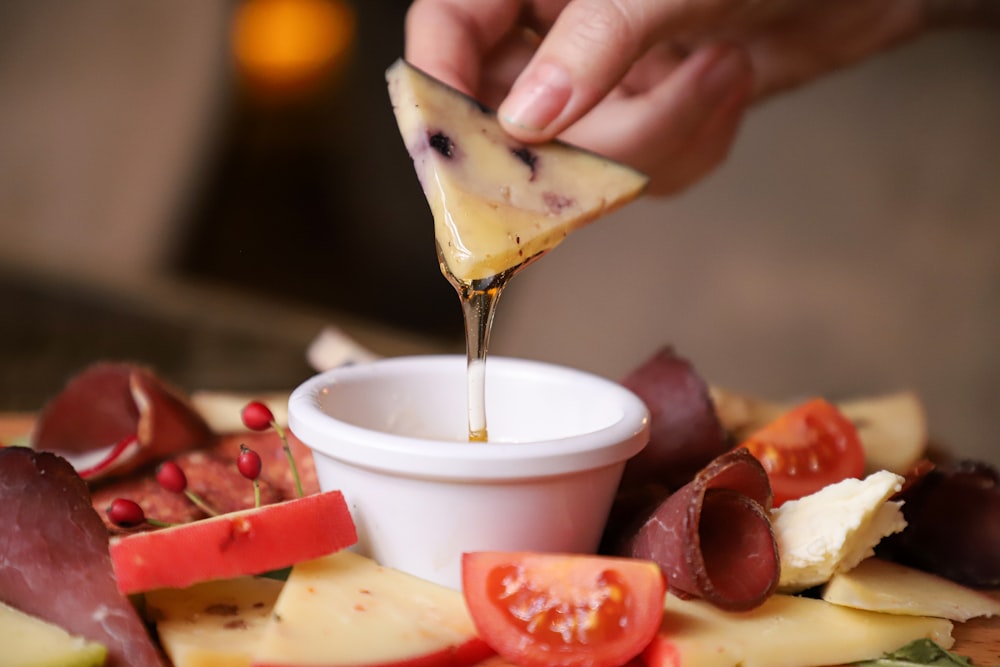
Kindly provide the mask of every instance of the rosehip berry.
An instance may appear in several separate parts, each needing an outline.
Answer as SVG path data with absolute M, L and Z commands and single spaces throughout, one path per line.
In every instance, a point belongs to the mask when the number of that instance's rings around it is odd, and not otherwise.
M 159 484 L 166 490 L 176 493 L 183 493 L 187 487 L 187 480 L 184 472 L 177 463 L 170 461 L 165 461 L 157 469 L 156 474 L 156 478 Z
M 109 520 L 117 526 L 129 528 L 143 524 L 146 520 L 144 512 L 141 506 L 137 503 L 131 500 L 123 498 L 116 498 L 111 503 L 106 511 Z
M 259 477 L 262 467 L 262 460 L 258 453 L 241 444 L 241 451 L 237 461 L 237 466 L 240 473 L 246 478 L 250 480 L 255 480 Z
M 241 415 L 244 425 L 248 428 L 255 431 L 264 431 L 271 427 L 274 420 L 274 416 L 270 409 L 263 403 L 258 401 L 252 401 L 243 408 Z

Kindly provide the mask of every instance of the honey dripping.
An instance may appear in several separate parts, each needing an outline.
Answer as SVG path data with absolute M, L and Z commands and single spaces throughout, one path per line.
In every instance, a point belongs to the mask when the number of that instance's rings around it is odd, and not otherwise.
M 467 359 L 468 420 L 469 442 L 488 442 L 485 396 L 486 392 L 485 373 L 489 339 L 496 307 L 502 292 L 512 276 L 530 262 L 526 262 L 489 277 L 467 281 L 457 279 L 442 259 L 441 264 L 442 272 L 457 291 L 462 307 L 465 327 Z

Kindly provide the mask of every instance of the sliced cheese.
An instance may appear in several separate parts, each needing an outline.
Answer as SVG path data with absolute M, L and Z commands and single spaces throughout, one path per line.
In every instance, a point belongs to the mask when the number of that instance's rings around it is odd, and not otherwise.
M 504 132 L 493 111 L 399 59 L 387 72 L 388 89 L 399 128 L 434 218 L 435 234 L 443 267 L 462 283 L 492 277 L 552 249 L 575 229 L 636 198 L 644 188 L 648 179 L 638 171 L 560 142 L 526 146 Z
M 796 592 L 825 583 L 837 572 L 848 571 L 864 559 L 874 554 L 874 548 L 883 537 L 900 531 L 907 525 L 900 509 L 901 503 L 888 500 L 902 487 L 903 477 L 887 471 L 878 471 L 861 480 L 848 479 L 826 487 L 815 493 L 797 500 L 787 502 L 772 511 L 772 523 L 779 552 L 781 573 L 778 588 L 782 592 Z
M 5 667 L 99 667 L 105 664 L 107 649 L 102 644 L 72 635 L 61 627 L 20 611 L 0 602 L 0 666 Z
M 262 577 L 243 577 L 235 579 L 210 581 L 183 589 L 160 589 L 147 593 L 145 599 L 148 615 L 154 620 L 160 641 L 174 667 L 249 667 L 251 658 L 250 652 L 259 640 L 282 586 L 282 582 Z
M 461 593 L 382 565 L 347 550 L 333 555 L 294 566 L 278 600 L 261 642 L 254 648 L 253 666 L 294 665 L 301 667 L 313 665 L 385 665 L 415 661 L 419 664 L 433 664 L 433 658 L 447 658 L 441 663 L 455 666 L 475 664 L 493 653 L 478 637 Z
M 829 602 L 856 608 L 898 614 L 942 617 L 956 621 L 965 621 L 973 617 L 1000 615 L 1000 601 L 989 596 L 941 577 L 877 558 L 869 558 L 848 572 L 835 574 L 823 590 L 823 599 Z
M 904 475 L 925 453 L 928 440 L 927 421 L 924 406 L 918 395 L 912 391 L 903 391 L 888 395 L 852 400 L 839 403 L 838 407 L 855 425 L 865 450 L 866 466 L 869 471 L 884 469 Z
M 647 667 L 813 667 L 825 665 L 838 665 L 875 658 L 917 639 L 929 638 L 945 648 L 953 646 L 952 623 L 944 619 L 891 615 L 846 608 L 820 600 L 779 594 L 771 597 L 762 606 L 747 612 L 724 612 L 701 600 L 684 601 L 672 595 L 667 596 L 663 623 L 659 634 L 642 656 Z

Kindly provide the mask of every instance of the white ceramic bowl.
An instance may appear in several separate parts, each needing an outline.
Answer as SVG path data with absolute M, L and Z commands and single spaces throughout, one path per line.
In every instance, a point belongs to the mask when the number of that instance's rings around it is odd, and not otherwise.
M 321 488 L 343 491 L 360 535 L 356 550 L 384 564 L 454 588 L 459 588 L 461 553 L 479 550 L 531 550 L 555 552 L 593 552 L 597 547 L 626 460 L 641 450 L 649 439 L 649 415 L 641 399 L 618 384 L 592 374 L 539 362 L 492 356 L 486 364 L 488 443 L 468 442 L 466 359 L 456 354 L 391 358 L 327 371 L 304 382 L 290 395 L 289 429 L 312 450 Z

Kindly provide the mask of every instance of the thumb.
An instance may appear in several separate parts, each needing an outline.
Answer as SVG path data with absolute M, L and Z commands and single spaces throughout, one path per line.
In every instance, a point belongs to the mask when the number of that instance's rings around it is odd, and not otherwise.
M 519 76 L 498 110 L 501 121 L 512 135 L 526 141 L 541 141 L 553 138 L 584 115 L 612 90 L 654 40 L 654 31 L 662 31 L 665 23 L 671 23 L 675 13 L 664 9 L 674 3 L 643 0 L 571 0 L 557 17 L 529 64 Z

